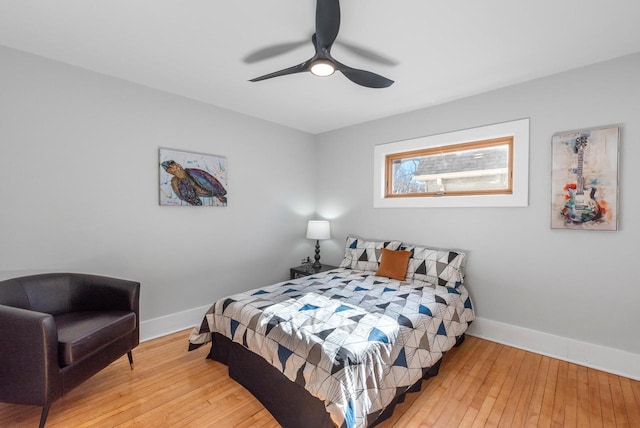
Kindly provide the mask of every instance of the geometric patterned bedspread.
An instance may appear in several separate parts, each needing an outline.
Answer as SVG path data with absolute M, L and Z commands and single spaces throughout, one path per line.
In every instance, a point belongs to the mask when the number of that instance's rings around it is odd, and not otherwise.
M 259 355 L 283 373 L 288 379 L 301 385 L 312 395 L 323 401 L 332 420 L 339 427 L 364 428 L 380 414 L 399 392 L 410 387 L 456 343 L 456 338 L 462 335 L 475 317 L 467 291 L 462 284 L 455 288 L 439 286 L 419 281 L 401 281 L 376 276 L 371 272 L 337 269 L 237 294 L 217 301 L 206 314 L 200 327 L 194 329 L 189 339 L 192 345 L 200 345 L 211 341 L 211 331 L 222 334 Z

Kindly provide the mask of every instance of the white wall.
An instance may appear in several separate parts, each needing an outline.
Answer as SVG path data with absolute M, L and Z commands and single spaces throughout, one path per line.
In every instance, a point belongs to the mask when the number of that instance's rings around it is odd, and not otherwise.
M 298 263 L 303 256 L 312 253 L 312 243 L 304 238 L 306 222 L 314 213 L 314 140 L 307 134 L 162 92 L 31 55 L 0 47 L 0 152 L 3 164 L 0 171 L 0 278 L 45 271 L 76 271 L 128 278 L 141 282 L 141 317 L 143 321 L 210 304 L 214 300 L 237 291 L 288 278 L 288 268 Z M 160 207 L 158 198 L 158 147 L 178 149 L 227 156 L 228 166 L 228 207 Z
M 640 360 L 640 294 L 636 280 L 639 198 L 634 188 L 639 181 L 640 137 L 640 55 L 630 56 L 454 102 L 313 137 L 309 135 L 204 104 L 31 55 L 0 47 L 0 278 L 45 271 L 79 271 L 134 279 L 142 282 L 142 318 L 150 336 L 167 332 L 167 328 L 192 325 L 211 301 L 234 292 L 285 279 L 290 268 L 312 252 L 312 243 L 303 238 L 307 219 L 316 215 L 331 219 L 334 239 L 322 242 L 322 262 L 340 262 L 347 233 L 467 250 L 468 254 L 468 283 L 481 324 L 476 322 L 476 333 L 503 340 L 557 356 L 557 347 L 566 346 L 565 358 L 589 363 L 584 354 L 598 354 L 599 360 L 620 359 L 620 372 L 640 378 L 640 371 L 624 370 Z M 526 208 L 373 209 L 373 145 L 530 117 L 530 205 Z M 550 230 L 550 135 L 561 130 L 622 123 L 620 230 L 616 233 Z M 158 147 L 188 150 L 227 156 L 229 171 L 229 206 L 225 208 L 165 207 L 158 206 Z
M 324 134 L 318 137 L 318 190 L 317 209 L 320 217 L 331 219 L 334 240 L 323 244 L 325 262 L 337 263 L 343 256 L 343 239 L 348 233 L 370 238 L 394 239 L 440 247 L 464 249 L 468 252 L 467 281 L 479 318 L 516 327 L 517 334 L 534 335 L 540 332 L 598 345 L 634 354 L 635 361 L 640 361 L 640 291 L 638 279 L 640 228 L 639 222 L 640 198 L 636 190 L 640 177 L 640 58 L 637 54 L 495 91 L 450 103 Z M 529 206 L 525 208 L 373 208 L 373 145 L 524 118 L 530 118 L 530 189 Z M 556 131 L 622 123 L 622 140 L 620 170 L 620 230 L 616 232 L 550 230 L 550 201 L 551 137 Z

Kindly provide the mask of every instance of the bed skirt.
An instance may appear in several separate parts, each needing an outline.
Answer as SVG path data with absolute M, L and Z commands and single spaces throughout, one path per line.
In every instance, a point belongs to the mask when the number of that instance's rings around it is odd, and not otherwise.
M 313 396 L 302 386 L 290 380 L 261 357 L 237 343 L 218 333 L 213 333 L 211 349 L 207 358 L 218 361 L 228 366 L 230 377 L 235 380 L 252 393 L 284 428 L 331 428 L 335 426 L 325 408 L 324 402 Z M 406 393 L 421 391 L 421 380 L 405 391 L 399 393 L 383 412 L 374 416 L 368 425 L 373 426 L 387 419 L 391 416 L 396 405 L 404 401 Z M 427 379 L 438 374 L 442 358 L 437 363 L 425 371 L 422 379 Z M 464 340 L 464 334 L 458 338 L 455 347 L 459 346 Z

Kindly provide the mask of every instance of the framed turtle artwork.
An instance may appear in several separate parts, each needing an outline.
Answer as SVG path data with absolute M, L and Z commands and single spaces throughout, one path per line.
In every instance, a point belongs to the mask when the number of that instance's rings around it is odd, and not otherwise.
M 551 228 L 558 229 L 614 231 L 618 229 L 618 168 L 620 127 L 616 125 L 556 133 L 552 137 L 552 199 Z
M 227 161 L 225 157 L 197 153 L 159 148 L 159 187 L 160 205 L 167 206 L 226 206 L 228 201 L 227 188 Z

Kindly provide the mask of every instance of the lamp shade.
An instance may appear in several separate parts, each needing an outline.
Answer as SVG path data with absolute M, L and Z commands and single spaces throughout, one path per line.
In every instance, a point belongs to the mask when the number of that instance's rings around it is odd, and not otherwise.
M 306 238 L 319 240 L 330 239 L 330 225 L 328 221 L 310 221 L 308 222 Z

